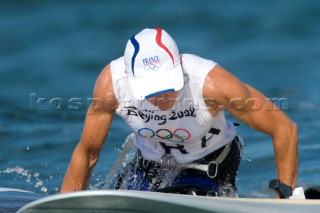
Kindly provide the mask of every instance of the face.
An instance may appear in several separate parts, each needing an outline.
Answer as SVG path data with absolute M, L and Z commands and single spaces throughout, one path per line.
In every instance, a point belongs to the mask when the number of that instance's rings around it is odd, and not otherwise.
M 159 109 L 164 110 L 168 110 L 172 108 L 175 102 L 178 97 L 179 92 L 177 91 L 173 91 L 175 92 L 168 92 L 157 95 L 147 99 L 148 101 L 159 108 Z

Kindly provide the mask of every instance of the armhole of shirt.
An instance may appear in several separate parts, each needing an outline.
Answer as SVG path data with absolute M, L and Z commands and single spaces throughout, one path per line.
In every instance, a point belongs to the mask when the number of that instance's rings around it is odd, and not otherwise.
M 117 59 L 112 61 L 110 64 L 110 69 L 112 77 L 112 83 L 115 96 L 119 104 L 118 109 L 121 108 L 122 103 L 124 96 L 121 91 L 121 79 L 125 78 L 125 70 L 124 61 L 123 57 L 121 57 Z
M 216 62 L 202 58 L 196 55 L 188 54 L 184 54 L 183 57 L 185 59 L 184 64 L 185 68 L 189 71 L 187 71 L 190 76 L 189 80 L 191 84 L 196 84 L 197 86 L 197 91 L 193 91 L 196 99 L 197 98 L 198 99 L 196 104 L 198 105 L 201 116 L 198 116 L 198 121 L 202 124 L 206 124 L 212 122 L 214 118 L 207 109 L 207 107 L 205 103 L 203 95 L 203 91 L 205 80 L 208 74 L 217 64 Z

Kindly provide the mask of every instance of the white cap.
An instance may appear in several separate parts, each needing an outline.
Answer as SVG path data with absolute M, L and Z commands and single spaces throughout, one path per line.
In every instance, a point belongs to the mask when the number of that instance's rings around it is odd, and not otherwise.
M 180 62 L 180 55 L 176 44 L 167 32 L 160 28 L 156 29 L 145 29 L 136 35 L 132 36 L 127 43 L 124 56 L 125 65 L 130 87 L 135 98 L 141 100 L 148 98 L 161 93 L 182 90 L 184 83 L 182 68 Z

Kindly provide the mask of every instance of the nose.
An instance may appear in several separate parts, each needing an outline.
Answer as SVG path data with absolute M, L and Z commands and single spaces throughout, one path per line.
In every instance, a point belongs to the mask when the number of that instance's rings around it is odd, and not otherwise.
M 168 97 L 168 93 L 161 93 L 163 94 L 159 94 L 156 98 L 161 99 L 167 99 Z

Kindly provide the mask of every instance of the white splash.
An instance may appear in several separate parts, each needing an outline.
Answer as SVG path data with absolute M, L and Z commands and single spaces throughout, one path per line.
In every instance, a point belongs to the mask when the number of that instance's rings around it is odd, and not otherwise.
M 17 167 L 6 168 L 5 170 L 0 171 L 0 174 L 10 174 L 15 173 L 17 174 L 19 178 L 26 178 L 26 182 L 29 183 L 34 184 L 35 188 L 41 187 L 41 191 L 46 193 L 47 192 L 47 188 L 44 186 L 43 185 L 43 181 L 39 178 L 40 176 L 40 174 L 36 172 L 37 173 L 32 174 L 27 170 L 19 166 L 15 166 Z

